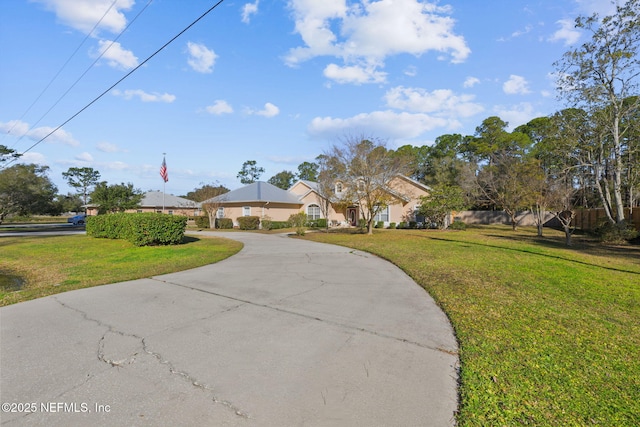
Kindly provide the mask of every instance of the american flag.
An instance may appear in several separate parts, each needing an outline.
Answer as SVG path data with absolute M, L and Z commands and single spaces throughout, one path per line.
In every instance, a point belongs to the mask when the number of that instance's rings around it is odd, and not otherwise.
M 160 168 L 160 175 L 166 184 L 167 181 L 168 183 L 168 174 L 167 170 L 166 161 L 164 157 L 163 160 L 162 164 Z

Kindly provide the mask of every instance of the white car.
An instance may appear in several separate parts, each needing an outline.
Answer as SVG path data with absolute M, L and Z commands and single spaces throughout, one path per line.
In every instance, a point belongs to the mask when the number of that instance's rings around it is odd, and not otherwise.
M 86 216 L 85 214 L 79 214 L 81 215 L 76 215 L 72 217 L 68 218 L 68 223 L 72 223 L 72 225 L 84 225 Z

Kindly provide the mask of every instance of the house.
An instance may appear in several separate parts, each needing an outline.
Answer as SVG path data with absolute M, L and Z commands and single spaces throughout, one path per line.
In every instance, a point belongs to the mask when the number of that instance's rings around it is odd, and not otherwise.
M 280 189 L 266 182 L 259 181 L 202 202 L 203 205 L 210 204 L 217 209 L 217 218 L 229 218 L 233 220 L 234 226 L 238 226 L 237 218 L 243 216 L 256 216 L 276 221 L 285 221 L 294 213 L 305 212 L 310 220 L 326 218 L 331 226 L 356 226 L 362 215 L 358 201 L 346 201 L 339 196 L 348 194 L 346 184 L 337 182 L 331 196 L 328 212 L 324 213 L 322 208 L 325 199 L 319 189 L 318 183 L 301 179 L 287 190 Z M 428 187 L 406 176 L 398 175 L 385 190 L 389 193 L 391 202 L 376 215 L 375 222 L 381 221 L 387 226 L 392 222 L 398 222 L 415 220 L 415 211 L 420 202 L 420 197 L 430 194 Z
M 140 204 L 136 209 L 127 210 L 128 213 L 136 213 L 151 212 L 164 213 L 172 215 L 181 215 L 189 217 L 201 216 L 202 212 L 199 203 L 180 197 L 158 191 L 149 191 L 144 194 Z M 87 215 L 98 215 L 98 206 L 89 204 L 86 208 Z

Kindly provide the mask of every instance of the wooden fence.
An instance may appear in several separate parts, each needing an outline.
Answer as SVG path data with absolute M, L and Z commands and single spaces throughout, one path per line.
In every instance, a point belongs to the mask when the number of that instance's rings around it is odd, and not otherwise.
M 510 217 L 503 211 L 463 211 L 452 214 L 452 220 L 459 220 L 467 224 L 510 224 Z M 572 225 L 579 229 L 587 231 L 592 231 L 606 216 L 603 208 L 596 209 L 577 209 L 575 218 Z M 535 219 L 532 213 L 528 211 L 518 212 L 517 218 L 520 226 L 535 226 Z M 628 207 L 625 211 L 625 217 L 631 221 L 636 229 L 640 231 L 640 208 L 635 208 L 632 213 L 632 219 L 629 215 Z M 546 219 L 545 226 L 557 228 L 561 227 L 560 223 L 554 218 L 552 214 L 548 213 Z
M 577 228 L 583 230 L 593 230 L 606 216 L 605 212 L 603 208 L 599 208 L 595 209 L 577 209 L 573 224 Z M 634 226 L 638 230 L 640 230 L 640 208 L 633 209 L 631 217 L 628 208 L 625 208 L 625 216 Z

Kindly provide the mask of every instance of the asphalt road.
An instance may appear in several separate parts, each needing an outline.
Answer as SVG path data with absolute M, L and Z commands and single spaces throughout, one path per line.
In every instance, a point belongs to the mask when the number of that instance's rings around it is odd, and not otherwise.
M 457 400 L 457 345 L 448 320 L 423 289 L 392 264 L 363 252 L 279 236 L 230 232 L 223 236 L 241 240 L 246 245 L 240 253 L 219 263 L 179 273 L 74 291 L 0 308 L 0 417 L 2 426 L 360 426 L 453 426 Z

